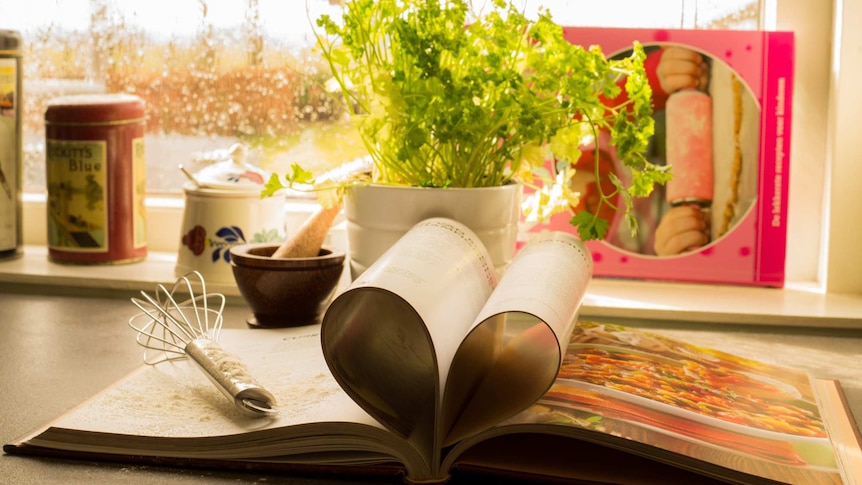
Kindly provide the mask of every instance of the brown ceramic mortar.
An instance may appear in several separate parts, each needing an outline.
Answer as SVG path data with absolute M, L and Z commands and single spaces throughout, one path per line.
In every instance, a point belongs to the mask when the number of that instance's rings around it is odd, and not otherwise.
M 251 243 L 230 248 L 231 265 L 236 282 L 241 294 L 252 310 L 253 316 L 246 321 L 250 326 L 275 328 L 305 325 L 319 323 L 323 313 L 331 301 L 343 273 L 345 253 L 326 246 L 322 247 L 316 257 L 298 258 L 271 258 L 280 243 Z

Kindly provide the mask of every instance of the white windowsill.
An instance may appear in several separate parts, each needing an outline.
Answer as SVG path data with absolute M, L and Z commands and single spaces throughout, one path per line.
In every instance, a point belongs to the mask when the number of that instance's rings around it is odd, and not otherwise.
M 604 317 L 759 325 L 774 325 L 813 328 L 835 328 L 862 329 L 862 294 L 830 294 L 821 292 L 814 284 L 789 284 L 784 288 L 768 288 L 722 285 L 617 280 L 594 278 L 590 285 L 583 309 L 584 314 Z
M 862 294 L 825 294 L 813 283 L 793 283 L 782 289 L 739 286 L 608 279 L 593 278 L 581 311 L 583 317 L 626 319 L 646 319 L 714 323 L 730 323 L 752 325 L 780 325 L 796 327 L 862 329 Z M 130 264 L 77 266 L 53 263 L 48 260 L 45 244 L 45 195 L 26 194 L 24 203 L 25 245 L 22 258 L 0 262 L 0 291 L 57 292 L 69 294 L 102 294 L 153 291 L 157 284 L 171 285 L 175 281 L 174 268 L 179 241 L 183 201 L 178 197 L 147 197 L 147 223 L 149 254 L 145 261 Z M 316 207 L 313 200 L 296 199 L 286 204 L 286 226 L 288 234 L 295 230 Z M 244 304 L 237 287 L 210 285 L 207 290 L 223 293 L 231 304 Z M 337 221 L 330 234 L 330 244 L 346 248 L 345 223 Z
M 591 283 L 580 315 L 587 318 L 646 319 L 717 323 L 729 323 L 820 328 L 862 328 L 862 295 L 825 294 L 796 287 L 782 289 L 735 286 L 616 280 L 595 278 Z M 45 246 L 25 246 L 22 257 L 0 263 L 0 291 L 58 291 L 70 294 L 152 291 L 157 284 L 172 284 L 174 280 L 175 253 L 151 252 L 144 261 L 130 264 L 85 266 L 66 265 L 49 262 Z M 236 287 L 210 285 L 208 290 L 225 294 L 232 304 L 244 304 Z

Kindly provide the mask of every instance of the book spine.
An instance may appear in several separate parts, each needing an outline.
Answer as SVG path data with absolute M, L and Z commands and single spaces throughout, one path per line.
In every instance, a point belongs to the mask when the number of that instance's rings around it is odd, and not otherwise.
M 784 283 L 789 175 L 794 53 L 793 32 L 763 32 L 764 42 L 761 143 L 760 151 L 761 159 L 759 178 L 759 215 L 755 275 L 756 282 L 770 286 L 780 286 Z

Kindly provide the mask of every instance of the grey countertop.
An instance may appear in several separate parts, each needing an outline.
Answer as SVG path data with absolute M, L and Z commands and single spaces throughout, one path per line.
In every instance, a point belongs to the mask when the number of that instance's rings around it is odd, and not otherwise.
M 106 295 L 43 294 L 7 285 L 0 287 L 0 377 L 3 389 L 0 399 L 0 442 L 9 443 L 41 427 L 141 365 L 141 349 L 134 343 L 134 333 L 126 323 L 136 310 L 127 299 L 132 293 L 116 292 Z M 768 327 L 623 321 L 627 324 L 658 329 L 695 342 L 744 355 L 807 369 L 817 377 L 840 378 L 855 416 L 862 416 L 862 330 L 808 330 L 797 328 Z M 346 483 L 342 480 L 145 466 L 82 461 L 45 459 L 3 455 L 0 459 L 0 482 L 17 484 L 124 483 L 146 484 L 155 483 Z M 231 305 L 225 310 L 225 328 L 244 328 L 249 311 L 243 305 Z

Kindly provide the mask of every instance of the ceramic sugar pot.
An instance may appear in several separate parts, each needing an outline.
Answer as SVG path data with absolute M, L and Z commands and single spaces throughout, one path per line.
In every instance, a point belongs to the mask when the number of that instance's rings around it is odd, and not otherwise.
M 283 241 L 285 232 L 284 196 L 261 198 L 261 191 L 270 174 L 245 162 L 245 147 L 237 143 L 230 148 L 228 159 L 215 162 L 199 170 L 193 174 L 180 167 L 190 181 L 184 185 L 185 203 L 180 238 L 180 243 L 175 272 L 178 277 L 195 270 L 203 275 L 207 283 L 222 285 L 236 285 L 230 264 L 230 247 L 247 243 Z

